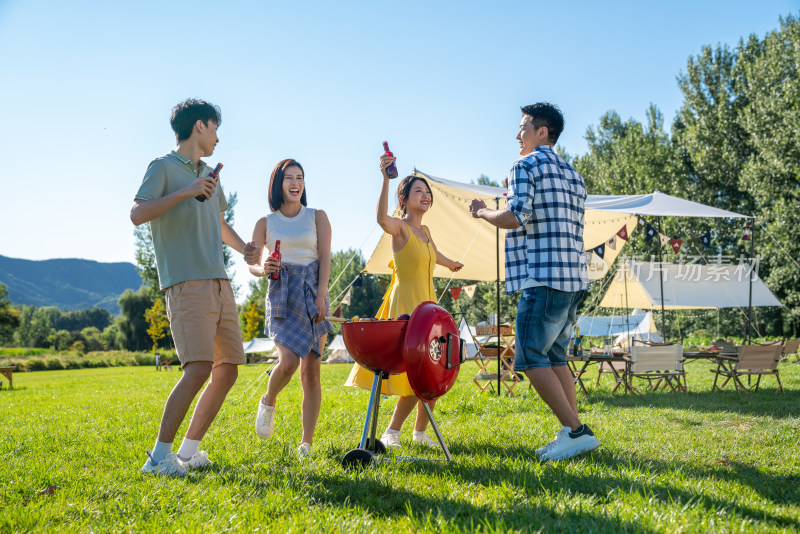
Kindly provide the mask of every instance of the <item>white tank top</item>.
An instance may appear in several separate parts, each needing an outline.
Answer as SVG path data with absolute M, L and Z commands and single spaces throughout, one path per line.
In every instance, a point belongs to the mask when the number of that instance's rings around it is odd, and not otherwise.
M 266 235 L 266 246 L 272 252 L 276 238 L 281 241 L 280 249 L 282 257 L 281 261 L 286 263 L 300 265 L 308 265 L 319 258 L 315 217 L 316 210 L 302 206 L 300 212 L 294 217 L 287 217 L 279 211 L 269 213 L 266 217 L 267 226 Z

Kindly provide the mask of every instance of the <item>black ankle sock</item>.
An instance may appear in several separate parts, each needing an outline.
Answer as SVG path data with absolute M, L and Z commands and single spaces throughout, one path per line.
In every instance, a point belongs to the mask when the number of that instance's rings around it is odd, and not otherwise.
M 569 434 L 570 438 L 574 439 L 586 434 L 591 436 L 595 436 L 594 435 L 590 428 L 585 424 L 580 425 L 575 431 L 571 431 Z

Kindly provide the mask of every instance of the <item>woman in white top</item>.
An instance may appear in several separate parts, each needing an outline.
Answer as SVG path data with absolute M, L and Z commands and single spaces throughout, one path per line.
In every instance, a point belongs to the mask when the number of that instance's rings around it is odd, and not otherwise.
M 255 425 L 258 436 L 265 440 L 272 436 L 277 395 L 289 382 L 299 365 L 303 392 L 302 411 L 303 435 L 297 452 L 302 458 L 310 454 L 321 403 L 320 366 L 326 335 L 332 330 L 332 325 L 324 319 L 329 309 L 328 286 L 330 274 L 331 226 L 324 211 L 307 208 L 303 167 L 293 159 L 286 159 L 277 164 L 271 175 L 268 194 L 271 213 L 256 223 L 252 239 L 259 251 L 273 251 L 276 240 L 280 240 L 281 259 L 275 259 L 270 253 L 263 264 L 250 266 L 251 273 L 257 277 L 277 274 L 278 278 L 270 280 L 265 306 L 265 333 L 275 341 L 279 362 L 270 375 L 267 391 L 260 401 Z

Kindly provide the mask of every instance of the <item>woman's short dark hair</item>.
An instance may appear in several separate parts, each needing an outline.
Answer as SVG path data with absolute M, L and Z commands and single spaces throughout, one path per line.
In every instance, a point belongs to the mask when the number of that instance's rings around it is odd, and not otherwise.
M 533 120 L 533 127 L 538 130 L 540 127 L 544 126 L 548 128 L 548 138 L 554 145 L 563 131 L 565 122 L 562 112 L 556 105 L 545 102 L 521 107 L 522 114 L 530 116 Z
M 284 159 L 276 165 L 271 174 L 268 192 L 268 200 L 270 208 L 272 212 L 276 211 L 280 208 L 284 201 L 283 194 L 283 184 L 285 171 L 288 167 L 295 166 L 299 168 L 304 176 L 304 170 L 300 163 L 293 159 Z M 304 186 L 300 201 L 303 206 L 307 206 L 307 199 L 306 190 Z
M 221 125 L 221 111 L 219 107 L 199 99 L 189 99 L 178 104 L 173 108 L 170 121 L 170 124 L 177 137 L 178 142 L 186 140 L 190 137 L 197 120 L 201 120 L 207 127 L 209 120 L 214 121 L 218 127 Z
M 431 200 L 430 205 L 432 208 L 433 202 L 433 197 L 431 188 L 425 178 L 414 175 L 409 175 L 402 179 L 398 186 L 397 191 L 398 203 L 401 209 L 403 215 L 406 215 L 406 210 L 405 203 L 410 195 L 410 191 L 415 181 L 422 181 L 431 193 Z

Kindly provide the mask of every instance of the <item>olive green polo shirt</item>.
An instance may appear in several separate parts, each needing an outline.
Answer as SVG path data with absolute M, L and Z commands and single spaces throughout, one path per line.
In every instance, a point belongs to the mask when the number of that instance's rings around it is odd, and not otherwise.
M 162 290 L 182 281 L 221 278 L 228 278 L 224 264 L 220 214 L 227 209 L 227 202 L 222 187 L 218 184 L 211 199 L 201 203 L 194 198 L 184 200 L 159 217 L 149 222 L 155 253 L 160 285 Z M 135 198 L 141 200 L 152 200 L 166 196 L 195 182 L 199 176 L 208 175 L 213 169 L 200 159 L 197 169 L 192 161 L 174 151 L 151 162 Z

